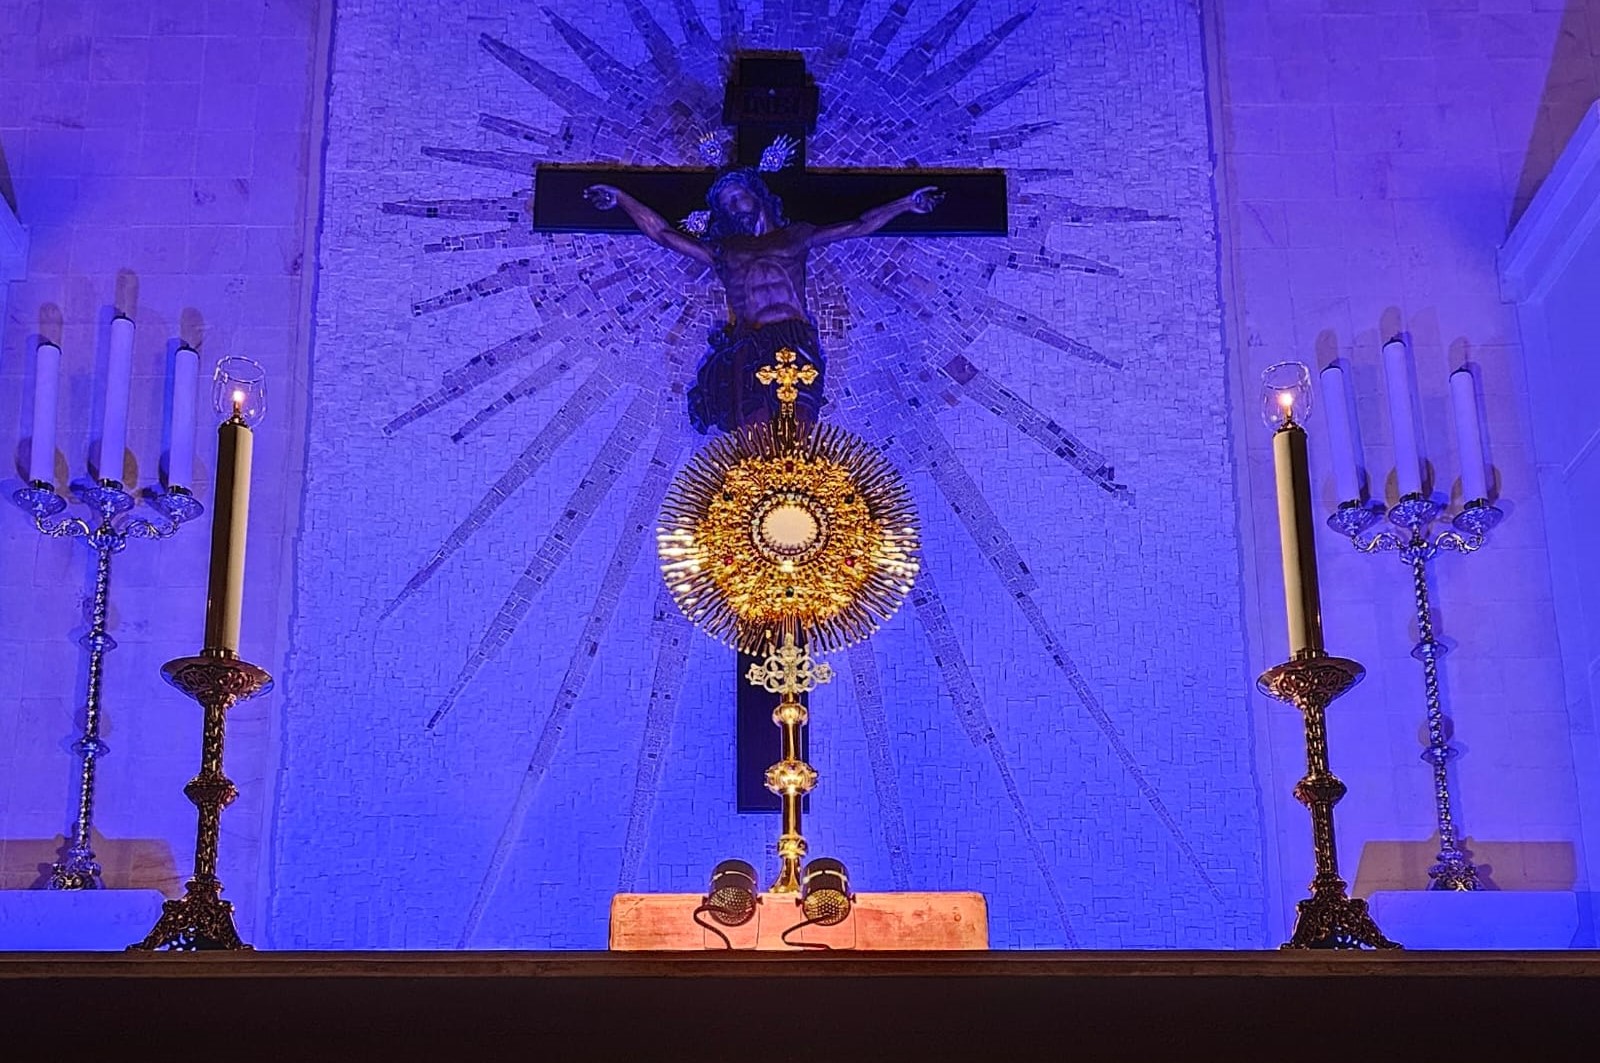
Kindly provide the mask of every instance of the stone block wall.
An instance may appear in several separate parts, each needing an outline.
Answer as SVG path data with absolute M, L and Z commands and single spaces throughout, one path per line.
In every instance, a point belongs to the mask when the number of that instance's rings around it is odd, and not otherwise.
M 1442 666 L 1443 697 L 1461 754 L 1452 771 L 1458 823 L 1502 889 L 1588 889 L 1596 860 L 1595 811 L 1580 800 L 1573 763 L 1592 758 L 1593 724 L 1569 716 L 1563 684 L 1544 523 L 1532 447 L 1532 421 L 1515 310 L 1501 301 L 1495 254 L 1599 88 L 1600 7 L 1589 1 L 1477 0 L 1392 4 L 1342 0 L 1211 4 L 1219 93 L 1222 201 L 1226 220 L 1225 291 L 1243 411 L 1252 408 L 1259 370 L 1287 357 L 1321 365 L 1340 358 L 1350 370 L 1373 496 L 1394 500 L 1392 444 L 1379 346 L 1403 330 L 1414 351 L 1422 434 L 1435 494 L 1460 504 L 1459 467 L 1446 376 L 1466 362 L 1479 370 L 1493 479 L 1508 518 L 1476 556 L 1444 555 L 1432 565 L 1436 628 L 1452 650 Z M 1335 769 L 1352 787 L 1339 812 L 1341 860 L 1360 892 L 1424 885 L 1434 821 L 1431 772 L 1419 760 L 1424 706 L 1420 665 L 1408 655 L 1416 636 L 1410 573 L 1395 557 L 1362 557 L 1326 529 L 1319 537 L 1329 648 L 1364 662 L 1368 680 L 1340 703 L 1329 722 Z M 1302 759 L 1299 721 L 1287 712 L 1261 714 L 1270 836 L 1281 846 L 1270 879 L 1283 885 L 1280 911 L 1285 922 L 1310 870 L 1304 813 L 1288 794 Z M 1268 435 L 1254 429 L 1241 435 L 1246 534 L 1254 541 L 1255 664 L 1280 658 L 1283 638 Z M 1337 505 L 1327 447 L 1312 447 L 1320 513 Z
M 1496 288 L 1495 253 L 1599 87 L 1594 0 L 1290 0 L 1040 6 L 981 2 L 941 37 L 946 4 L 555 4 L 556 21 L 525 5 L 347 0 L 333 13 L 312 0 L 164 0 L 150 5 L 22 0 L 0 7 L 0 183 L 30 239 L 0 334 L 0 428 L 26 437 L 36 337 L 59 328 L 64 355 L 60 484 L 83 474 L 104 366 L 106 324 L 120 287 L 139 326 L 130 439 L 135 484 L 148 487 L 162 452 L 171 343 L 198 328 L 205 368 L 223 353 L 257 356 L 274 376 L 274 411 L 260 432 L 245 649 L 279 676 L 280 691 L 234 715 L 227 766 L 243 793 L 225 819 L 222 875 L 248 937 L 278 947 L 595 946 L 615 889 L 697 889 L 717 858 L 764 854 L 774 823 L 732 812 L 731 676 L 723 654 L 660 601 L 650 559 L 654 495 L 698 438 L 682 432 L 680 390 L 721 307 L 709 280 L 635 238 L 529 237 L 523 213 L 535 159 L 681 165 L 719 108 L 725 11 L 741 8 L 739 45 L 801 47 L 830 99 L 812 149 L 815 165 L 1003 165 L 1012 171 L 1015 234 L 1005 241 L 880 242 L 817 256 L 813 298 L 833 360 L 830 415 L 882 444 L 907 472 L 926 523 L 927 580 L 900 616 L 815 699 L 813 851 L 845 858 L 861 888 L 983 888 L 992 900 L 997 946 L 1257 946 L 1281 940 L 1310 870 L 1305 813 L 1288 795 L 1303 766 L 1298 719 L 1249 693 L 1251 676 L 1283 655 L 1268 440 L 1254 413 L 1255 377 L 1270 361 L 1343 359 L 1352 370 L 1369 472 L 1384 494 L 1392 463 L 1377 346 L 1393 328 L 1408 332 L 1417 358 L 1425 445 L 1441 496 L 1455 492 L 1456 463 L 1444 374 L 1465 359 L 1480 368 L 1490 455 L 1507 520 L 1484 551 L 1434 565 L 1446 708 L 1456 722 L 1458 820 L 1503 889 L 1589 889 L 1599 820 L 1575 774 L 1595 757 L 1593 726 L 1564 691 L 1517 322 Z M 156 672 L 199 640 L 206 532 L 194 527 L 167 544 L 137 544 L 116 560 L 100 822 L 109 885 L 177 888 L 189 859 L 198 715 Z M 1329 645 L 1366 663 L 1370 677 L 1332 715 L 1333 766 L 1352 786 L 1339 817 L 1342 865 L 1359 892 L 1420 885 L 1433 828 L 1407 572 L 1321 537 Z M 70 816 L 88 568 L 82 547 L 43 540 L 14 512 L 0 539 L 0 889 L 30 886 Z M 1320 510 L 1336 504 L 1325 449 L 1312 448 Z M 973 70 L 947 86 L 926 77 L 972 48 Z M 209 498 L 211 452 L 202 422 L 195 487 Z M 315 335 L 308 292 L 320 223 Z
M 151 487 L 166 451 L 172 349 L 181 337 L 199 346 L 204 377 L 223 354 L 255 357 L 269 371 L 271 409 L 258 434 L 243 653 L 274 670 L 281 652 L 280 618 L 286 614 L 287 545 L 300 494 L 298 421 L 304 396 L 307 182 L 317 155 L 309 144 L 319 14 L 313 0 L 167 0 L 149 4 L 16 0 L 0 6 L 0 136 L 19 220 L 30 236 L 25 276 L 11 285 L 0 346 L 0 430 L 10 459 L 2 470 L 7 495 L 25 474 L 37 338 L 45 334 L 63 347 L 57 486 L 81 478 L 99 424 L 109 318 L 118 299 L 137 327 L 126 477 L 137 490 Z M 200 647 L 209 530 L 203 521 L 166 543 L 135 542 L 113 562 L 110 630 L 119 647 L 106 657 L 105 737 L 112 750 L 100 763 L 97 847 L 109 886 L 180 890 L 193 852 L 194 811 L 181 789 L 199 766 L 199 708 L 161 682 L 159 664 Z M 73 542 L 44 540 L 8 505 L 0 531 L 0 890 L 31 886 L 72 818 L 78 764 L 68 748 L 81 725 L 87 655 L 74 642 L 85 631 L 94 565 L 88 551 Z M 256 876 L 264 850 L 274 707 L 261 700 L 232 714 L 226 766 L 242 795 L 224 818 L 221 875 L 247 935 L 257 930 Z M 214 453 L 207 381 L 202 379 L 194 491 L 209 502 Z
M 280 947 L 598 947 L 615 890 L 699 890 L 716 861 L 737 854 L 772 870 L 776 821 L 733 811 L 732 655 L 689 628 L 660 596 L 652 545 L 655 509 L 668 475 L 702 439 L 686 432 L 682 390 L 721 307 L 710 278 L 636 236 L 529 235 L 523 210 L 536 160 L 695 165 L 695 137 L 718 128 L 724 53 L 737 46 L 799 48 L 817 76 L 825 103 L 810 161 L 827 166 L 1003 166 L 1011 171 L 1011 238 L 872 239 L 814 255 L 811 300 L 831 356 L 828 415 L 884 447 L 910 479 L 925 526 L 925 568 L 910 603 L 869 647 L 836 658 L 841 680 L 814 697 L 812 851 L 845 859 L 860 889 L 981 889 L 990 896 L 997 947 L 1256 946 L 1265 940 L 1259 812 L 1253 768 L 1199 16 L 1188 4 L 1097 4 L 1092 14 L 1016 5 L 752 5 L 732 24 L 694 6 L 555 4 L 548 18 L 495 2 L 443 5 L 356 0 L 337 10 L 313 377 L 317 379 L 287 698 L 272 923 Z

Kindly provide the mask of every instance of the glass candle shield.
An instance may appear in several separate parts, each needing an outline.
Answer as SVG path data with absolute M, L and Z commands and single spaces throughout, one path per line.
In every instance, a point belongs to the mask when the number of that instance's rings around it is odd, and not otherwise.
M 266 413 L 267 397 L 264 370 L 260 364 L 248 358 L 231 356 L 219 360 L 214 371 L 212 395 L 214 408 L 223 419 L 237 417 L 253 428 Z
M 1309 367 L 1299 362 L 1281 362 L 1264 369 L 1261 379 L 1261 416 L 1268 427 L 1276 430 L 1291 422 L 1304 425 L 1311 412 L 1312 398 Z

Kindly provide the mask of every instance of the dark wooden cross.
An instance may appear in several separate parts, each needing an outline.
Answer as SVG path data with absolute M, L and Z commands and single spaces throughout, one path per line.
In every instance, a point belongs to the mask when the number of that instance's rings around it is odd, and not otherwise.
M 755 168 L 763 152 L 778 136 L 787 136 L 797 145 L 791 166 L 762 176 L 773 192 L 782 198 L 787 218 L 823 225 L 849 221 L 871 209 L 928 185 L 937 186 L 945 197 L 929 214 L 904 213 L 880 230 L 880 235 L 1005 236 L 1008 232 L 1006 173 L 998 169 L 808 169 L 805 164 L 806 136 L 814 131 L 819 108 L 819 92 L 799 53 L 753 52 L 735 56 L 734 75 L 725 90 L 723 122 L 735 129 L 733 164 Z M 637 232 L 624 211 L 597 211 L 583 196 L 587 187 L 603 183 L 622 189 L 670 220 L 706 209 L 705 195 L 717 174 L 707 169 L 548 164 L 536 167 L 532 225 L 537 232 Z M 766 767 L 781 758 L 779 729 L 772 723 L 773 697 L 743 680 L 755 658 L 740 654 L 735 678 L 737 707 L 737 805 L 740 812 L 779 812 L 780 800 L 764 788 Z
M 929 185 L 937 185 L 946 197 L 930 214 L 905 213 L 880 230 L 884 235 L 1004 236 L 1008 233 L 1005 171 L 997 169 L 807 169 L 804 138 L 815 130 L 819 93 L 798 53 L 739 53 L 733 78 L 726 87 L 722 121 L 735 129 L 735 165 L 756 167 L 764 149 L 780 135 L 788 135 L 798 146 L 791 166 L 762 176 L 772 191 L 783 199 L 786 216 L 820 225 L 849 221 L 869 209 Z M 623 167 L 574 164 L 541 164 L 536 169 L 532 227 L 545 232 L 636 232 L 633 222 L 621 211 L 598 211 L 585 200 L 584 190 L 593 184 L 609 184 L 622 189 L 671 220 L 706 208 L 705 195 L 715 175 L 711 170 L 652 167 Z

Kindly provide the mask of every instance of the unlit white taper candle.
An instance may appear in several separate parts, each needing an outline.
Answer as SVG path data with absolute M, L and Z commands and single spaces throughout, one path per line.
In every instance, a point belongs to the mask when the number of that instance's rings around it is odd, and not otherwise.
M 36 371 L 29 471 L 29 481 L 52 483 L 54 478 L 54 457 L 56 445 L 57 411 L 61 351 L 54 343 L 41 342 L 36 351 Z
M 119 314 L 111 322 L 108 368 L 98 474 L 101 479 L 120 482 L 122 478 L 131 380 L 134 327 L 132 320 Z
M 1471 371 L 1464 367 L 1453 372 L 1449 380 L 1457 434 L 1462 485 L 1465 502 L 1486 499 L 1488 494 L 1482 433 L 1478 413 L 1475 379 Z
M 1323 389 L 1323 405 L 1326 410 L 1329 440 L 1338 497 L 1341 502 L 1360 499 L 1359 460 L 1355 450 L 1354 435 L 1350 421 L 1347 393 L 1343 371 L 1338 365 L 1329 365 L 1322 370 L 1320 376 Z
M 1394 339 L 1385 344 L 1382 351 L 1384 364 L 1394 445 L 1396 474 L 1399 492 L 1402 496 L 1420 493 L 1422 481 L 1420 452 L 1413 410 L 1413 397 L 1407 347 L 1400 339 Z
M 184 345 L 178 349 L 175 356 L 172 413 L 167 481 L 167 487 L 187 487 L 193 474 L 194 460 L 196 396 L 198 369 L 198 352 Z

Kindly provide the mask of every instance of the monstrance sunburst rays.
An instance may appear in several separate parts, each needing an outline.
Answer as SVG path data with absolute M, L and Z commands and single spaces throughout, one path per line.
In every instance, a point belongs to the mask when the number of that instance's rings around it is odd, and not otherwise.
M 874 447 L 836 425 L 820 425 L 791 448 L 780 444 L 780 435 L 763 424 L 717 438 L 699 450 L 676 479 L 662 506 L 658 543 L 665 582 L 685 615 L 712 636 L 750 655 L 766 652 L 786 635 L 803 634 L 812 652 L 827 653 L 865 639 L 901 606 L 917 570 L 918 521 L 902 478 Z
M 718 0 L 719 30 L 711 33 L 691 0 L 675 0 L 680 44 L 639 0 L 623 1 L 648 57 L 631 66 L 546 7 L 548 23 L 590 75 L 588 86 L 564 76 L 505 41 L 483 35 L 483 50 L 564 113 L 555 130 L 494 113 L 479 115 L 485 145 L 424 148 L 436 160 L 518 175 L 520 185 L 484 198 L 402 200 L 381 205 L 386 213 L 442 221 L 499 223 L 500 227 L 428 238 L 423 253 L 473 256 L 523 251 L 472 280 L 413 304 L 414 315 L 438 314 L 511 291 L 526 291 L 534 322 L 525 332 L 443 371 L 440 385 L 388 421 L 386 435 L 471 401 L 481 405 L 450 437 L 457 441 L 587 363 L 616 367 L 658 350 L 667 361 L 645 432 L 612 432 L 610 461 L 630 461 L 657 436 L 657 453 L 682 453 L 668 426 L 684 418 L 681 389 L 725 305 L 707 270 L 625 237 L 530 232 L 527 176 L 539 162 L 574 161 L 674 166 L 696 157 L 696 144 L 720 111 L 722 64 L 740 47 L 802 50 L 829 100 L 808 154 L 816 165 L 993 165 L 1056 125 L 1042 120 L 986 128 L 984 119 L 1046 75 L 1040 68 L 974 92 L 962 87 L 1031 16 L 1031 8 L 1010 15 L 952 56 L 948 46 L 976 9 L 975 0 L 955 2 L 897 57 L 891 57 L 911 4 L 896 0 L 875 24 L 863 26 L 864 0 L 763 6 L 748 20 L 739 0 Z M 1111 282 L 1120 274 L 1115 263 L 1052 248 L 1052 228 L 1166 224 L 1177 219 L 1137 208 L 1079 203 L 1056 189 L 1065 170 L 1013 168 L 1010 240 L 884 238 L 836 245 L 817 257 L 810 298 L 825 348 L 832 350 L 834 388 L 853 387 L 861 395 L 849 423 L 872 444 L 894 439 L 908 470 L 932 473 L 978 549 L 1001 570 L 1014 566 L 1016 549 L 976 494 L 977 505 L 956 505 L 947 482 L 952 473 L 970 482 L 936 424 L 904 432 L 911 409 L 935 393 L 950 402 L 973 402 L 1118 501 L 1132 501 L 1103 455 L 972 362 L 981 333 L 996 328 L 1089 365 L 1115 370 L 1120 360 L 993 290 L 996 276 L 1032 274 Z M 418 594 L 480 527 L 616 394 L 637 389 L 627 373 L 595 371 L 388 605 L 387 615 Z M 526 618 L 578 530 L 615 481 L 614 476 L 573 496 L 517 591 L 505 602 L 428 726 L 450 713 L 475 674 Z M 1211 879 L 1031 597 L 1031 576 L 1007 585 L 1084 707 L 1204 881 Z M 529 792 L 517 798 L 461 937 L 468 943 L 528 812 Z M 576 693 L 566 685 L 545 723 L 522 790 L 536 785 Z M 912 350 L 867 328 L 881 307 L 917 320 L 924 344 Z M 608 572 L 645 563 L 636 536 L 615 550 Z M 537 366 L 485 402 L 478 389 L 537 358 Z M 582 643 L 603 639 L 614 608 L 599 601 Z M 1051 886 L 1066 941 L 1074 939 L 1042 850 L 1034 855 Z M 652 802 L 635 800 L 628 833 L 635 838 Z M 1014 793 L 1013 807 L 1030 838 L 1029 813 Z M 1005 751 L 990 744 L 1003 777 L 1010 778 Z M 652 468 L 651 481 L 663 492 L 669 472 Z

